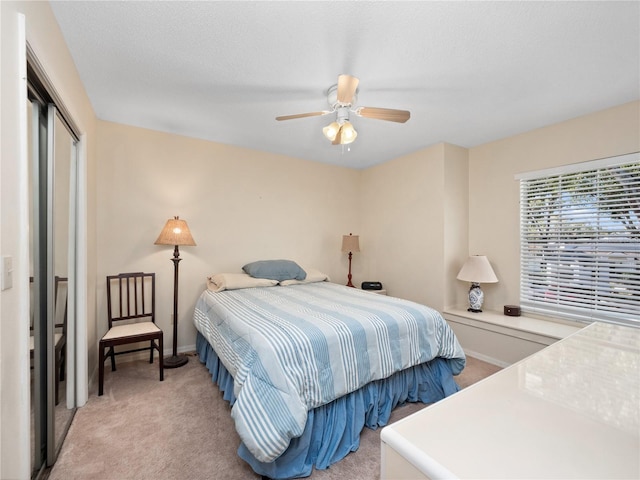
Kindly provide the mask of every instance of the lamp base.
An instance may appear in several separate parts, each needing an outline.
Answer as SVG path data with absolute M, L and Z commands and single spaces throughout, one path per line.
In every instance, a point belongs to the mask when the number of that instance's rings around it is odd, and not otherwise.
M 348 278 L 348 282 L 346 285 L 346 286 L 355 288 L 355 287 L 352 283 L 351 265 L 352 257 L 352 252 L 349 252 L 348 257 L 349 263 Z
M 188 357 L 184 355 L 175 355 L 163 358 L 164 367 L 165 369 L 170 368 L 177 368 L 185 365 L 188 361 Z
M 478 283 L 472 282 L 469 292 L 469 306 L 468 311 L 471 312 L 478 313 L 482 312 L 481 308 L 483 303 L 484 297 L 483 291 Z

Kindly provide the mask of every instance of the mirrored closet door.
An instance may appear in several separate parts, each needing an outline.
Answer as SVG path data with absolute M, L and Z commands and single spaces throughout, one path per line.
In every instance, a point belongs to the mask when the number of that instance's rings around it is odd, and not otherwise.
M 30 171 L 30 270 L 31 306 L 30 336 L 31 340 L 31 400 L 32 478 L 40 477 L 46 467 L 53 465 L 75 412 L 75 345 L 76 225 L 78 137 L 54 103 L 46 87 L 33 69 L 28 69 L 28 119 Z

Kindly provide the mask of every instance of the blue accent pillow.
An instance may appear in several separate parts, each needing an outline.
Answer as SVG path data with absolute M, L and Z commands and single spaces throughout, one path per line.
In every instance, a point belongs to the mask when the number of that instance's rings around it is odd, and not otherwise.
M 255 278 L 263 278 L 281 281 L 294 279 L 303 281 L 306 277 L 306 273 L 296 262 L 288 260 L 265 260 L 249 263 L 242 267 L 244 272 Z

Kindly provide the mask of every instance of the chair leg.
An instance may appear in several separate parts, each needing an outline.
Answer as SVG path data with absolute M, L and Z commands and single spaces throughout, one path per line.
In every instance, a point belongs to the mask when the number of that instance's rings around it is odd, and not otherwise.
M 116 371 L 115 354 L 115 347 L 111 345 L 110 349 L 111 363 L 112 371 Z
M 66 363 L 66 342 L 61 352 L 61 356 L 59 376 L 60 381 L 64 381 L 65 379 Z
M 160 381 L 164 381 L 164 368 L 163 347 L 163 335 L 161 335 L 158 340 L 159 361 L 160 377 Z
M 150 363 L 153 363 L 153 360 L 155 343 L 152 339 L 150 342 L 150 349 L 149 347 L 150 353 Z
M 58 364 L 56 367 L 56 389 L 55 393 L 56 397 L 56 406 L 59 402 L 59 383 L 65 381 L 66 359 L 66 342 L 61 348 L 56 359 Z
M 104 351 L 105 347 L 102 342 L 100 342 L 99 349 L 99 389 L 98 396 L 103 396 L 104 371 Z
M 55 355 L 54 363 L 55 381 L 55 405 L 57 406 L 59 403 L 59 384 L 60 380 L 59 375 L 59 370 L 61 362 L 61 352 L 56 352 Z

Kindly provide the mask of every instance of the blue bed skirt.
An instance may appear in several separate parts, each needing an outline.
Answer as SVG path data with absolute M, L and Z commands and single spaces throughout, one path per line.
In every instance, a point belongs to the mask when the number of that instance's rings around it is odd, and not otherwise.
M 455 382 L 448 362 L 440 358 L 396 373 L 389 378 L 372 382 L 353 392 L 309 412 L 303 435 L 293 439 L 285 452 L 273 462 L 266 463 L 257 460 L 241 442 L 237 454 L 248 463 L 256 473 L 275 479 L 308 477 L 314 468 L 324 469 L 344 458 L 348 453 L 358 450 L 361 432 L 365 426 L 375 429 L 386 425 L 394 408 L 406 402 L 433 403 L 458 391 L 459 387 Z M 205 338 L 198 331 L 196 346 L 200 361 L 205 364 L 223 394 L 223 398 L 233 406 L 235 399 L 233 391 L 233 379 Z

